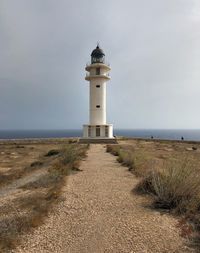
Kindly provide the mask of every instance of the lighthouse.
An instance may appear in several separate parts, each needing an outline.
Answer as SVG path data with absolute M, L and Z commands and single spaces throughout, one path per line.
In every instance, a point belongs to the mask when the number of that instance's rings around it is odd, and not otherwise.
M 113 124 L 107 124 L 106 117 L 106 89 L 107 83 L 110 79 L 109 72 L 111 69 L 109 65 L 110 64 L 106 64 L 104 51 L 98 46 L 92 51 L 91 56 L 91 63 L 87 64 L 85 70 L 87 71 L 85 79 L 89 82 L 89 124 L 83 125 L 83 139 L 92 139 L 101 140 L 99 139 L 108 140 L 114 140 L 113 133 Z

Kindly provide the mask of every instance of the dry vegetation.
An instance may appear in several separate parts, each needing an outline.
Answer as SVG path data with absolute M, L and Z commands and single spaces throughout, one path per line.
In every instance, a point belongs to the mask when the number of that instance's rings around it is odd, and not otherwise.
M 134 190 L 139 193 L 146 194 L 150 194 L 153 198 L 153 206 L 156 208 L 161 208 L 169 211 L 174 214 L 179 215 L 183 218 L 180 224 L 184 236 L 190 237 L 195 243 L 199 244 L 200 232 L 200 149 L 200 143 L 167 141 L 156 141 L 134 140 L 126 140 L 120 141 L 119 145 L 107 145 L 107 151 L 117 156 L 117 160 L 123 165 L 128 167 L 130 171 L 141 178 L 140 182 Z
M 87 145 L 80 145 L 71 140 L 70 143 L 67 141 L 55 144 L 53 143 L 41 143 L 21 145 L 10 143 L 0 145 L 0 153 L 1 157 L 0 164 L 0 195 L 1 199 L 0 208 L 1 215 L 0 220 L 0 252 L 6 252 L 15 247 L 15 245 L 19 242 L 20 234 L 25 233 L 34 227 L 41 225 L 49 211 L 52 204 L 62 200 L 61 194 L 62 188 L 66 180 L 66 176 L 79 170 L 78 168 L 81 159 L 86 155 Z

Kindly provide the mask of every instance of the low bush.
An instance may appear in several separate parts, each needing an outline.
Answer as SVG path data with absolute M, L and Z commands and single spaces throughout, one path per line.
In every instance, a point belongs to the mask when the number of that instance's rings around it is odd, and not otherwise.
M 58 150 L 53 150 L 55 149 L 48 151 L 48 152 L 45 156 L 47 157 L 56 155 L 60 153 L 60 151 Z
M 157 170 L 152 170 L 138 185 L 136 189 L 141 192 L 145 193 L 147 192 L 153 194 L 155 197 L 155 206 L 160 208 L 175 209 L 179 213 L 184 213 L 197 210 L 200 203 L 200 177 L 196 174 L 191 162 L 187 161 L 171 161 L 166 164 L 163 169 Z

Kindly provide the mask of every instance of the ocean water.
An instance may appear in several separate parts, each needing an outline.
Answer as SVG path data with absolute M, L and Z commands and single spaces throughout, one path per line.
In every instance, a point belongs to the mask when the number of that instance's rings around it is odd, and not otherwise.
M 176 130 L 171 129 L 169 130 L 153 129 L 146 130 L 148 129 L 115 129 L 114 131 L 114 135 L 119 136 L 129 137 L 142 138 L 151 138 L 152 135 L 154 139 L 157 139 L 180 140 L 182 136 L 185 140 L 200 141 L 200 129 L 192 130 Z M 13 139 L 36 138 L 50 138 L 71 137 L 81 137 L 82 135 L 82 130 L 0 130 L 0 139 Z
M 177 129 L 149 129 L 141 130 L 143 129 L 131 130 L 126 130 L 120 129 L 115 131 L 115 134 L 119 136 L 131 137 L 142 138 L 151 138 L 152 135 L 154 139 L 177 140 L 181 140 L 182 136 L 185 140 L 197 141 L 200 141 L 200 129 L 190 130 L 192 129 L 183 129 L 185 130 Z

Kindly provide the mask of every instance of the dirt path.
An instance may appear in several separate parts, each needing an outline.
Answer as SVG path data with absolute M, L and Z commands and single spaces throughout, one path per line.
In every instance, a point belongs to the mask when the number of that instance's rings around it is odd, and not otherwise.
M 166 214 L 162 215 L 158 212 L 146 207 L 149 200 L 145 197 L 133 194 L 131 191 L 138 181 L 127 169 L 116 162 L 116 158 L 105 151 L 104 145 L 91 145 L 87 158 L 82 163 L 81 168 L 83 171 L 69 177 L 63 193 L 65 200 L 58 205 L 46 220 L 45 224 L 37 229 L 30 235 L 23 236 L 23 243 L 15 252 L 25 252 L 29 253 L 34 252 L 85 253 L 101 253 L 105 252 L 122 253 L 168 253 L 188 253 L 193 251 L 186 246 L 184 239 L 179 236 L 179 231 L 176 226 L 177 222 L 174 218 Z

